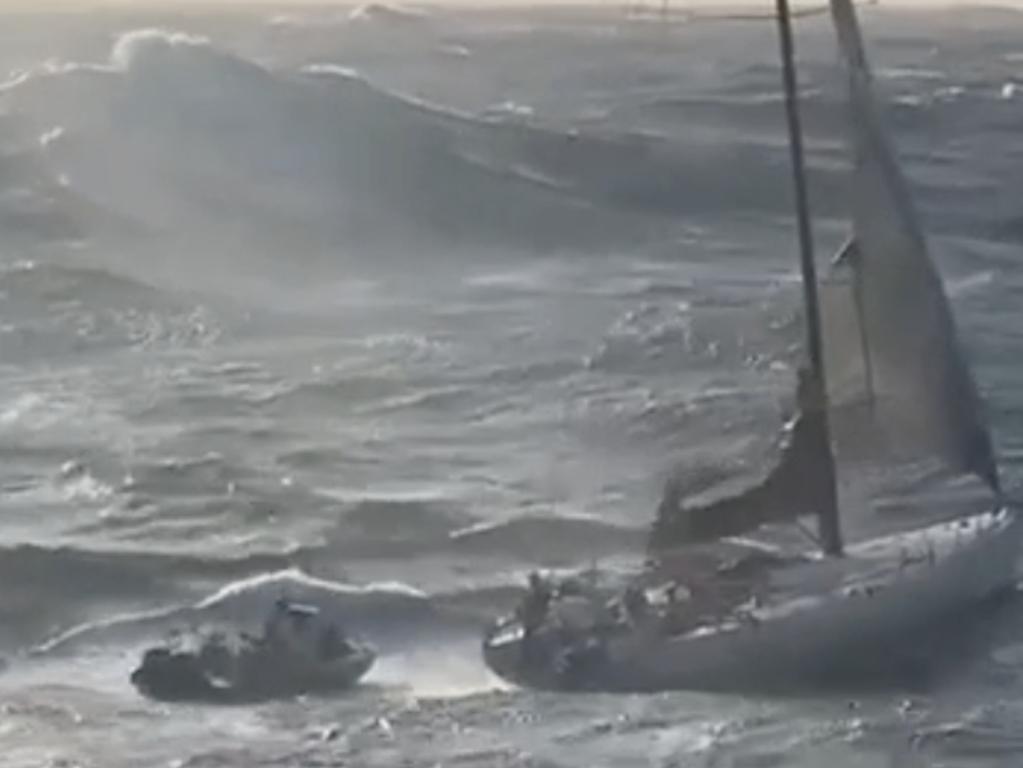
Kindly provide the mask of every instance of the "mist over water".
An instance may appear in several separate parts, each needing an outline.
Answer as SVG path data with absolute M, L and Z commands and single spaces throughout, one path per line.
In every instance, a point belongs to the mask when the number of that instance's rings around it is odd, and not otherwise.
M 774 29 L 770 22 L 631 18 L 622 11 L 417 11 L 374 4 L 354 11 L 293 9 L 238 13 L 10 15 L 0 38 L 0 484 L 0 654 L 9 662 L 0 677 L 0 743 L 10 766 L 74 765 L 664 765 L 1008 765 L 1019 757 L 1021 613 L 1014 602 L 978 622 L 975 648 L 936 690 L 783 700 L 685 695 L 579 698 L 506 689 L 483 668 L 477 645 L 482 622 L 508 606 L 530 568 L 634 562 L 668 470 L 681 465 L 695 490 L 744 481 L 762 470 L 789 402 L 800 329 L 794 315 L 799 298 Z M 1019 236 L 1022 27 L 1016 13 L 974 10 L 950 16 L 863 10 L 881 96 L 986 397 L 1009 486 L 1023 454 Z M 275 703 L 247 710 L 157 706 L 137 697 L 127 677 L 140 649 L 176 628 L 221 623 L 253 627 L 281 593 L 314 601 L 379 646 L 383 656 L 364 687 L 339 698 Z M 824 17 L 799 21 L 800 72 L 819 248 L 826 256 L 846 235 L 844 105 L 831 30 Z M 865 508 L 852 524 L 866 533 L 885 521 Z

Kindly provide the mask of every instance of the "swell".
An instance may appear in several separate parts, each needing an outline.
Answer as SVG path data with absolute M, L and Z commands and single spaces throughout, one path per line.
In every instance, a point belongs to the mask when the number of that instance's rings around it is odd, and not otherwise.
M 424 649 L 443 650 L 450 642 L 477 641 L 482 627 L 512 607 L 521 594 L 522 573 L 516 572 L 495 575 L 452 590 L 428 593 L 400 581 L 354 584 L 346 581 L 315 577 L 296 567 L 261 571 L 242 576 L 200 593 L 163 598 L 146 606 L 107 611 L 102 618 L 76 617 L 63 623 L 61 628 L 38 634 L 17 646 L 17 657 L 43 657 L 77 652 L 86 647 L 115 647 L 155 641 L 177 631 L 206 626 L 228 626 L 256 633 L 276 600 L 284 597 L 314 605 L 349 631 L 369 639 L 385 654 L 402 654 Z M 627 571 L 617 566 L 596 576 L 607 583 L 619 583 Z
M 157 344 L 169 347 L 203 346 L 217 339 L 222 329 L 217 319 L 208 308 L 197 300 L 165 292 L 149 284 L 95 265 L 60 264 L 48 256 L 37 261 L 24 260 L 0 266 L 0 291 L 4 298 L 4 328 L 0 330 L 6 363 L 56 359 L 67 360 L 108 349 L 141 348 Z
M 241 250 L 315 252 L 337 247 L 387 243 L 401 251 L 439 244 L 466 246 L 508 245 L 531 249 L 576 248 L 607 250 L 626 244 L 668 240 L 677 232 L 674 217 L 710 214 L 785 214 L 789 205 L 777 191 L 789 183 L 774 72 L 756 63 L 740 68 L 722 95 L 663 93 L 635 98 L 625 94 L 602 115 L 565 129 L 536 118 L 478 116 L 434 105 L 377 87 L 356 72 L 333 65 L 309 65 L 298 70 L 271 70 L 200 39 L 168 31 L 138 30 L 119 37 L 106 62 L 48 65 L 14 78 L 0 89 L 0 102 L 17 126 L 12 143 L 33 142 L 30 176 L 61 180 L 55 211 L 74 209 L 74 200 L 180 244 L 196 240 L 234 252 Z M 887 98 L 889 117 L 915 167 L 936 156 L 935 139 L 945 143 L 949 162 L 954 161 L 956 135 L 1011 131 L 1017 122 L 1011 90 L 987 81 L 954 84 L 892 70 Z M 815 210 L 819 216 L 844 216 L 844 153 L 840 143 L 846 119 L 835 70 L 817 66 L 803 104 L 810 139 Z M 924 178 L 925 199 L 937 201 L 951 181 Z M 979 126 L 975 101 L 983 100 L 986 124 Z M 45 200 L 57 193 L 43 190 L 29 195 L 30 200 Z
M 115 43 L 107 63 L 46 66 L 8 82 L 0 92 L 0 103 L 37 132 L 47 161 L 77 194 L 96 205 L 141 224 L 152 233 L 185 240 L 193 236 L 226 244 L 240 219 L 251 233 L 267 238 L 263 248 L 314 250 L 336 242 L 356 243 L 393 233 L 408 245 L 427 232 L 448 242 L 513 242 L 543 248 L 583 241 L 622 240 L 614 232 L 629 222 L 612 211 L 595 214 L 592 200 L 544 184 L 508 164 L 481 162 L 459 147 L 489 129 L 472 119 L 396 96 L 374 87 L 354 73 L 334 67 L 311 67 L 299 72 L 274 72 L 216 48 L 207 41 L 169 32 L 146 30 L 126 34 Z
M 68 546 L 50 547 L 30 544 L 0 548 L 0 578 L 6 586 L 0 604 L 0 642 L 6 647 L 24 647 L 55 627 L 68 626 L 85 620 L 103 605 L 140 606 L 189 593 L 187 577 L 212 582 L 262 571 L 286 567 L 290 564 L 288 555 L 252 554 L 233 559 L 212 559 L 145 552 L 126 552 L 94 551 Z
M 251 551 L 236 555 L 120 548 L 91 549 L 69 546 L 14 545 L 0 549 L 0 578 L 6 586 L 0 605 L 0 625 L 7 629 L 1 641 L 21 643 L 52 626 L 68 626 L 106 605 L 143 607 L 172 601 L 239 580 L 295 568 L 342 578 L 348 573 L 408 570 L 412 561 L 440 558 L 454 574 L 460 561 L 475 562 L 477 575 L 462 588 L 447 589 L 443 602 L 450 605 L 486 603 L 479 592 L 515 582 L 521 569 L 531 564 L 569 563 L 638 551 L 643 541 L 643 531 L 607 524 L 593 519 L 522 515 L 503 522 L 466 525 L 467 517 L 436 510 L 432 514 L 419 503 L 368 501 L 356 505 L 316 543 L 300 544 L 278 551 Z

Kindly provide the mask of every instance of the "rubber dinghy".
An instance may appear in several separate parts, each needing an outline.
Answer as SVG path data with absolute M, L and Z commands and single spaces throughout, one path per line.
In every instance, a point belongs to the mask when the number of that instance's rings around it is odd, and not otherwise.
M 216 633 L 198 638 L 192 648 L 164 645 L 146 650 L 140 664 L 131 674 L 131 682 L 144 696 L 160 700 L 217 703 L 248 703 L 312 693 L 328 693 L 352 688 L 369 672 L 376 660 L 376 652 L 371 646 L 343 637 L 329 625 L 313 636 L 313 627 L 303 627 L 304 637 L 299 643 L 284 637 L 274 624 L 276 617 L 272 617 L 264 636 L 256 638 L 244 634 L 230 641 L 224 634 Z M 282 612 L 285 621 L 307 622 L 316 610 L 290 604 Z
M 609 595 L 552 595 L 536 584 L 517 614 L 497 621 L 485 634 L 482 651 L 489 668 L 508 681 L 539 688 L 617 691 L 652 691 L 683 688 L 736 690 L 793 684 L 886 652 L 914 634 L 972 608 L 1014 585 L 1023 528 L 1019 510 L 1005 502 L 982 405 L 969 367 L 960 350 L 953 315 L 877 110 L 857 20 L 850 0 L 831 0 L 832 17 L 847 76 L 852 165 L 850 195 L 853 236 L 837 261 L 820 303 L 812 251 L 790 32 L 785 1 L 778 0 L 790 137 L 799 219 L 809 363 L 789 452 L 766 482 L 738 499 L 698 509 L 662 504 L 650 543 L 661 573 L 674 580 L 667 600 L 648 602 L 646 586 L 632 588 L 638 612 L 603 603 Z M 845 546 L 842 537 L 838 507 L 836 455 L 898 469 L 900 461 L 935 463 L 955 477 L 976 476 L 986 485 L 993 499 L 988 510 Z M 729 581 L 718 567 L 709 574 L 724 595 L 707 600 L 702 584 L 675 577 L 662 559 L 669 550 L 677 564 L 699 558 L 693 542 L 736 543 L 727 537 L 810 512 L 819 515 L 820 550 L 770 558 Z

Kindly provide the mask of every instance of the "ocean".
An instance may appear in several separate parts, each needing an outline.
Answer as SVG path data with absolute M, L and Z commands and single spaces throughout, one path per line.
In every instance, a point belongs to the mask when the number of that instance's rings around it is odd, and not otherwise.
M 478 648 L 483 624 L 511 606 L 529 570 L 638 562 L 665 477 L 680 470 L 696 490 L 753 476 L 764 468 L 790 403 L 801 336 L 797 256 L 774 24 L 766 7 L 743 15 L 610 5 L 599 9 L 423 10 L 380 5 L 171 11 L 5 12 L 0 30 L 0 551 L 0 763 L 9 768 L 152 766 L 538 766 L 550 767 L 1009 766 L 1023 764 L 1023 602 L 1014 599 L 983 617 L 937 684 L 773 697 L 680 693 L 626 696 L 538 693 L 507 686 L 485 670 Z M 987 403 L 1007 486 L 1014 488 L 1023 456 L 1023 267 L 1019 259 L 1023 222 L 1023 17 L 1008 9 L 906 10 L 860 9 L 881 100 Z M 162 704 L 141 698 L 127 680 L 143 649 L 175 631 L 216 624 L 254 627 L 280 595 L 311 599 L 378 647 L 382 657 L 363 685 L 347 693 L 235 708 Z M 822 261 L 849 233 L 843 85 L 829 17 L 817 14 L 795 25 L 817 244 Z

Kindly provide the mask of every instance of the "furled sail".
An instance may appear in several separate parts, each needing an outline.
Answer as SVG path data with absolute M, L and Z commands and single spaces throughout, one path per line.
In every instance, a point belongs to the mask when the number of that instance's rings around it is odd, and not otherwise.
M 953 315 L 938 274 L 927 253 L 926 243 L 901 170 L 896 162 L 872 94 L 871 76 L 851 0 L 830 0 L 832 14 L 848 82 L 849 142 L 853 157 L 850 191 L 853 237 L 836 266 L 836 275 L 845 277 L 825 290 L 825 348 L 830 400 L 839 441 L 852 433 L 881 435 L 884 440 L 871 443 L 894 456 L 909 458 L 937 457 L 951 471 L 977 474 L 997 493 L 999 484 L 988 428 L 972 374 L 960 350 Z

